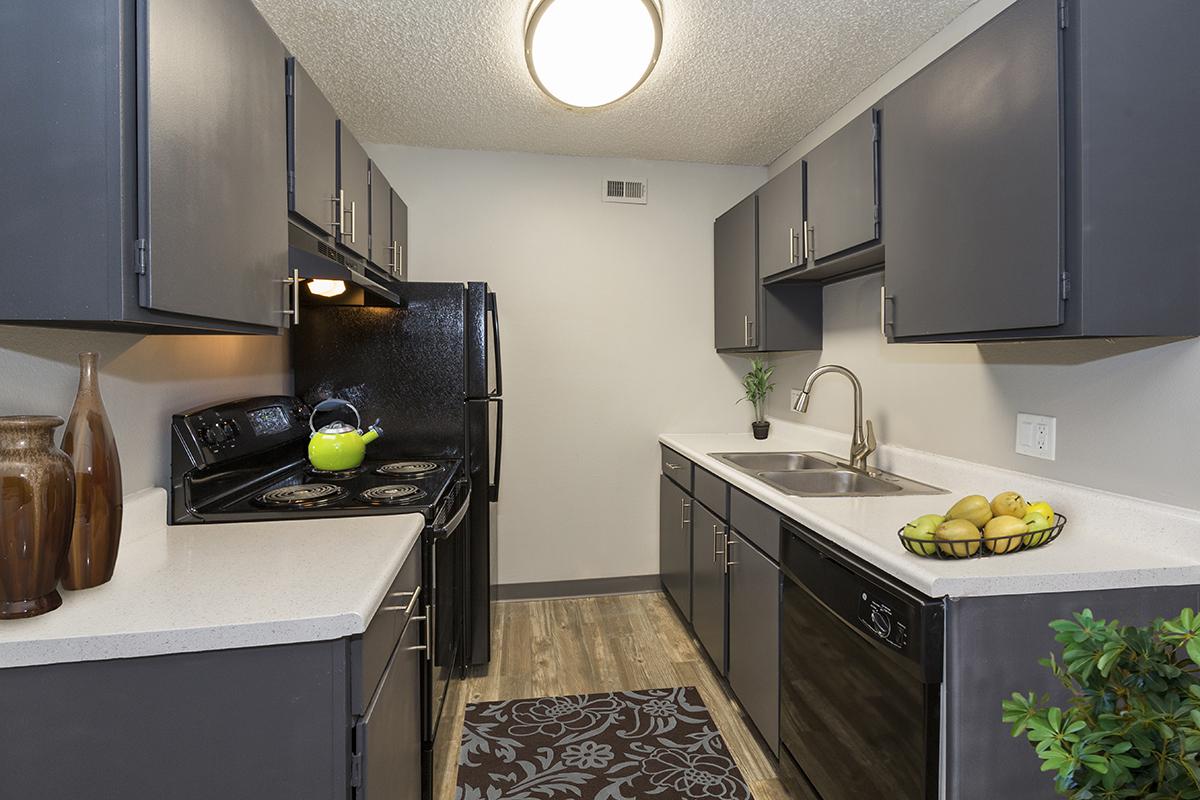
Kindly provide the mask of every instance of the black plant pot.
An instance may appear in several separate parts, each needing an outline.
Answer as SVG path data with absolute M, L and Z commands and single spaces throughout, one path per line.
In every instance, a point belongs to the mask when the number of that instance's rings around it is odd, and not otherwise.
M 763 440 L 767 438 L 769 433 L 770 423 L 769 421 L 754 421 L 752 424 L 752 429 L 755 440 Z

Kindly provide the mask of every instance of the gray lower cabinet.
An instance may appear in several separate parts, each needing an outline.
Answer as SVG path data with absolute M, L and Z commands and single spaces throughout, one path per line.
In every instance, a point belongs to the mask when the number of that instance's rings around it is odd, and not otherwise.
M 692 545 L 691 512 L 694 501 L 688 494 L 665 475 L 660 475 L 660 527 L 659 531 L 660 547 L 660 576 L 664 588 L 685 618 L 691 620 L 691 581 Z
M 738 700 L 774 753 L 779 755 L 779 622 L 781 595 L 779 567 L 736 531 L 731 531 L 728 542 L 728 681 Z
M 725 635 L 726 601 L 725 546 L 726 527 L 724 523 L 702 504 L 695 502 L 692 509 L 692 626 L 697 637 L 719 672 L 725 673 Z
M 416 544 L 363 635 L 337 640 L 0 669 L 0 715 L 7 735 L 0 751 L 1 796 L 5 798 L 86 798 L 96 800 L 161 797 L 183 800 L 250 797 L 259 800 L 417 800 L 421 795 L 424 638 L 422 594 L 413 595 L 421 574 L 421 546 Z
M 760 274 L 764 281 L 772 276 L 801 266 L 807 258 L 806 250 L 808 238 L 804 229 L 806 223 L 805 208 L 805 163 L 798 161 L 771 179 L 758 190 L 758 239 Z
M 1186 0 L 1140 3 L 1117 0 L 1019 0 L 890 94 L 883 103 L 883 206 L 887 216 L 884 325 L 892 339 L 904 341 L 974 341 L 1091 336 L 1192 336 L 1200 333 L 1200 270 L 1196 269 L 1197 238 L 1195 221 L 1200 215 L 1200 161 L 1194 157 L 1195 133 L 1200 124 L 1195 78 L 1200 72 L 1200 5 Z
M 288 162 L 289 210 L 329 236 L 337 233 L 335 196 L 337 188 L 337 113 L 296 58 L 288 58 Z
M 369 159 L 365 150 L 344 122 L 339 119 L 337 128 L 339 232 L 338 242 L 362 258 L 367 258 L 369 254 L 369 207 L 370 203 L 369 174 Z
M 7 247 L 0 269 L 0 321 L 165 332 L 208 331 L 274 332 L 286 323 L 287 225 L 284 48 L 250 1 L 196 2 L 189 0 L 93 0 L 51 14 L 39 0 L 11 0 L 0 5 L 0 75 L 4 75 L 4 125 L 0 127 L 0 169 L 6 189 L 0 203 L 0 230 Z

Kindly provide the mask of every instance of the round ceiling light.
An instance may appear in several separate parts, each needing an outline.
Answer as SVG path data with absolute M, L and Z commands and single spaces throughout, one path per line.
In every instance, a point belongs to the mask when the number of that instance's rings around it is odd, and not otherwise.
M 662 28 L 660 12 L 654 0 L 540 0 L 527 23 L 525 47 L 527 65 L 536 83 L 549 96 L 569 106 L 583 108 L 603 106 L 623 98 L 643 83 L 655 66 L 661 48 Z

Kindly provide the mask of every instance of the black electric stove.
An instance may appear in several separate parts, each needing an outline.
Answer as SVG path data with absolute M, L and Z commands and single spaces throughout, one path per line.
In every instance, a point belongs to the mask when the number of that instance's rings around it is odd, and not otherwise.
M 426 458 L 367 460 L 357 469 L 330 473 L 310 467 L 306 454 L 311 409 L 296 397 L 274 396 L 237 401 L 191 410 L 172 417 L 172 470 L 171 523 L 178 524 L 289 519 L 300 517 L 338 517 L 421 512 L 431 525 L 444 520 L 467 488 L 460 459 Z

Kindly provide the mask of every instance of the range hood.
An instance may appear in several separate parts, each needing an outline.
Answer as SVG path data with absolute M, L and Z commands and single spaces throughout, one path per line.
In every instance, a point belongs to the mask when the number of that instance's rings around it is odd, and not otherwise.
M 358 304 L 399 306 L 401 302 L 395 291 L 380 280 L 376 280 L 367 262 L 338 248 L 330 238 L 316 234 L 294 220 L 289 220 L 289 269 L 298 270 L 302 280 L 320 279 L 325 280 L 341 281 L 362 291 L 353 294 L 364 298 L 366 302 Z

